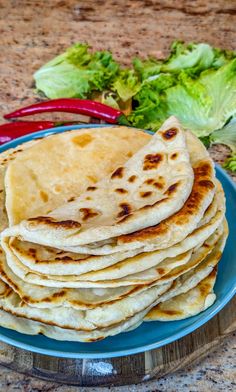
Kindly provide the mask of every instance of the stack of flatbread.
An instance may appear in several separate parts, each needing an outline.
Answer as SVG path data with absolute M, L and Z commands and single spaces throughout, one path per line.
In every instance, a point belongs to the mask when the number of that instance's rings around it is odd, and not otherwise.
M 76 130 L 54 135 L 24 144 L 15 149 L 6 151 L 0 155 L 1 208 L 0 301 L 0 325 L 27 334 L 41 334 L 60 340 L 91 342 L 136 328 L 144 321 L 165 321 L 183 319 L 197 314 L 213 304 L 215 297 L 213 289 L 216 278 L 217 266 L 224 248 L 228 232 L 225 216 L 225 198 L 221 185 L 215 177 L 213 162 L 202 143 L 189 131 L 183 131 L 176 118 L 170 117 L 153 136 L 140 130 L 123 127 L 105 127 Z

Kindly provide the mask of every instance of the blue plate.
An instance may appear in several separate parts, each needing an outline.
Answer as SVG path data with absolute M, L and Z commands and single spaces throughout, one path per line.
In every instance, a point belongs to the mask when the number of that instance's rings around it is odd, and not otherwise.
M 219 265 L 219 272 L 215 287 L 215 292 L 217 296 L 217 300 L 210 308 L 196 316 L 181 321 L 163 322 L 152 322 L 144 323 L 139 327 L 133 331 L 110 337 L 95 343 L 87 343 L 63 342 L 54 340 L 41 335 L 33 336 L 23 334 L 0 327 L 0 340 L 18 347 L 35 352 L 54 356 L 72 358 L 102 358 L 122 356 L 133 354 L 160 347 L 176 340 L 192 332 L 204 324 L 219 312 L 229 301 L 234 295 L 236 291 L 236 251 L 235 247 L 236 231 L 236 187 L 229 176 L 220 167 L 216 167 L 217 176 L 223 185 L 226 196 L 227 204 L 227 218 L 229 225 L 229 235 L 224 253 Z M 15 140 L 0 147 L 0 152 L 16 146 L 24 142 L 51 134 L 73 129 L 97 127 L 101 127 L 101 125 L 83 125 L 81 126 L 72 126 L 60 127 L 39 132 L 22 137 Z

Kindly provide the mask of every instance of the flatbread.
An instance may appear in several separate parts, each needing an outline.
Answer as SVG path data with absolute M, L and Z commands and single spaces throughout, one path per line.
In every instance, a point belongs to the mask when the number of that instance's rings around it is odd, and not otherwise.
M 94 242 L 94 239 L 101 241 L 120 235 L 130 233 L 143 228 L 154 225 L 178 211 L 183 205 L 191 192 L 193 181 L 193 173 L 186 144 L 185 134 L 177 120 L 173 116 L 167 120 L 146 145 L 130 158 L 124 165 L 117 168 L 113 173 L 91 187 L 73 201 L 62 206 L 43 216 L 28 219 L 4 231 L 3 236 L 21 236 L 24 240 L 54 247 L 61 249 L 65 247 L 74 247 Z
M 36 145 L 25 143 L 12 150 L 11 161 L 8 166 L 5 179 L 7 212 L 10 225 L 16 224 L 23 220 L 40 214 L 44 214 L 83 193 L 88 187 L 93 185 L 107 175 L 113 172 L 118 165 L 123 165 L 132 155 L 149 142 L 151 136 L 137 129 L 124 127 L 112 127 L 85 128 L 61 133 L 50 136 L 38 141 Z M 25 145 L 32 147 L 25 151 Z M 16 155 L 15 151 L 19 151 Z
M 80 280 L 118 279 L 133 273 L 133 271 L 140 272 L 157 264 L 167 257 L 173 257 L 185 252 L 196 246 L 201 244 L 217 227 L 217 220 L 215 217 L 218 209 L 223 211 L 224 194 L 221 185 L 217 182 L 217 191 L 212 203 L 206 211 L 198 226 L 201 230 L 196 229 L 178 244 L 173 247 L 157 251 L 149 252 L 143 252 L 143 248 L 139 248 L 127 251 L 101 256 L 85 255 L 62 251 L 58 249 L 21 241 L 16 238 L 9 241 L 9 248 L 14 254 L 25 269 L 25 273 L 30 272 L 34 272 L 46 275 L 72 275 L 70 279 L 73 280 L 73 275 L 80 275 Z
M 217 270 L 216 267 L 212 272 L 195 287 L 183 294 L 181 294 L 165 302 L 160 303 L 153 308 L 149 313 L 145 321 L 171 321 L 185 319 L 191 317 L 200 313 L 208 308 L 215 302 L 216 296 L 213 291 L 213 288 L 216 280 Z
M 96 281 L 80 280 L 80 276 L 73 276 L 73 281 L 71 276 L 66 277 L 43 275 L 25 272 L 21 265 L 13 254 L 9 252 L 6 247 L 7 264 L 2 263 L 1 268 L 4 270 L 8 277 L 10 276 L 17 284 L 17 279 L 19 277 L 25 282 L 32 284 L 41 285 L 44 287 L 73 288 L 84 288 L 119 287 L 124 286 L 149 284 L 160 279 L 163 275 L 164 279 L 171 272 L 176 270 L 184 273 L 187 268 L 195 266 L 196 263 L 195 258 L 199 262 L 204 259 L 218 240 L 222 230 L 220 226 L 203 244 L 200 248 L 199 243 L 195 253 L 195 249 L 187 251 L 186 252 L 172 258 L 166 258 L 160 263 L 153 267 L 141 272 L 129 275 L 117 280 L 100 280 Z M 13 279 L 12 272 L 8 270 L 11 269 L 17 278 Z
M 56 327 L 56 326 L 37 321 L 33 321 L 22 317 L 17 317 L 17 313 L 10 313 L 3 310 L 0 311 L 1 316 L 0 321 L 1 325 L 18 331 L 24 333 L 35 335 L 41 333 L 51 338 L 59 340 L 79 341 L 90 342 L 102 339 L 108 336 L 111 336 L 124 331 L 131 330 L 139 325 L 146 315 L 146 320 L 150 320 L 150 307 L 147 308 L 122 322 L 110 328 L 104 328 L 87 331 L 78 331 L 73 329 Z M 194 287 L 214 269 L 220 259 L 224 246 L 227 235 L 226 231 L 224 235 L 212 252 L 200 265 L 189 273 L 185 274 L 179 278 L 173 283 L 168 291 L 156 299 L 156 303 L 152 303 L 152 307 L 156 306 L 160 302 L 166 300 L 166 301 L 175 296 L 188 291 Z M 104 324 L 104 320 L 101 320 L 101 315 L 97 315 L 96 310 L 95 313 L 91 313 L 89 317 L 93 316 L 93 322 L 100 323 Z M 6 295 L 4 295 L 4 290 L 2 290 L 2 298 L 7 298 L 9 295 L 9 288 L 5 285 L 5 291 Z M 5 306 L 0 306 L 2 309 Z M 87 322 L 90 322 L 89 318 Z
M 160 302 L 164 308 L 170 299 L 179 297 L 178 296 L 186 293 L 193 288 L 194 288 L 202 281 L 212 273 L 213 273 L 212 277 L 214 278 L 216 271 L 216 267 L 221 258 L 225 245 L 228 235 L 228 226 L 226 220 L 224 222 L 224 232 L 222 237 L 215 248 L 205 260 L 193 269 L 186 273 L 182 275 L 175 281 L 170 290 L 163 295 Z M 145 317 L 145 321 L 155 321 L 159 313 L 156 313 L 156 306 L 149 311 Z
M 135 232 L 110 239 L 110 240 L 97 242 L 92 244 L 80 246 L 65 246 L 61 244 L 60 247 L 67 251 L 89 254 L 102 255 L 114 253 L 143 247 L 143 251 L 150 251 L 154 249 L 160 249 L 169 247 L 182 240 L 198 226 L 206 210 L 212 202 L 215 192 L 215 174 L 213 162 L 204 146 L 192 133 L 186 132 L 187 147 L 190 155 L 191 164 L 194 170 L 194 181 L 191 193 L 183 207 L 176 213 L 172 215 L 158 224 Z M 10 235 L 10 232 L 6 232 L 5 235 Z M 18 235 L 16 230 L 16 233 L 12 235 Z

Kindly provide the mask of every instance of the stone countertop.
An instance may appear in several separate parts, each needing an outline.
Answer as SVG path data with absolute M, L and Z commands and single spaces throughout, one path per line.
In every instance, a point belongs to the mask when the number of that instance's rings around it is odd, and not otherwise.
M 86 41 L 95 49 L 111 49 L 116 58 L 124 64 L 129 64 L 131 58 L 137 55 L 143 57 L 150 55 L 160 56 L 167 53 L 170 44 L 174 39 L 206 41 L 215 46 L 231 49 L 235 49 L 236 25 L 236 0 L 195 1 L 149 0 L 99 0 L 95 1 L 53 0 L 47 2 L 43 0 L 1 0 L 0 5 L 0 73 L 1 77 L 0 92 L 0 114 L 13 110 L 18 106 L 30 104 L 39 98 L 33 88 L 32 74 L 41 65 L 73 43 L 79 41 Z M 182 391 L 232 391 L 236 389 L 235 354 L 236 338 L 232 335 L 213 353 L 196 365 L 163 378 L 146 384 L 116 388 L 111 388 L 110 391 Z M 62 392 L 87 391 L 85 388 L 62 386 L 38 380 L 14 372 L 4 367 L 0 367 L 0 390 L 4 392 L 19 391 L 51 391 Z M 211 148 L 212 157 L 218 162 L 222 162 L 230 151 L 226 147 L 218 146 Z M 96 387 L 96 391 L 102 390 Z

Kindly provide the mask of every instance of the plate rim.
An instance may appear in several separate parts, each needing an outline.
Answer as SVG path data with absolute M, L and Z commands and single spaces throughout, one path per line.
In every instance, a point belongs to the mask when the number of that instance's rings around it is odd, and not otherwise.
M 202 312 L 202 317 L 189 326 L 185 327 L 180 331 L 156 342 L 148 344 L 143 344 L 137 347 L 129 349 L 125 349 L 99 353 L 95 352 L 67 352 L 59 350 L 41 348 L 27 343 L 21 342 L 13 338 L 7 337 L 2 331 L 2 329 L 11 330 L 0 326 L 0 340 L 15 347 L 36 353 L 55 357 L 77 359 L 96 359 L 120 357 L 130 355 L 132 355 L 159 348 L 163 346 L 171 343 L 185 336 L 199 328 L 215 316 L 233 297 L 236 293 L 236 281 L 235 283 L 219 303 L 215 303 L 208 309 Z M 86 128 L 113 127 L 119 125 L 103 124 L 81 124 L 77 125 L 74 125 L 51 128 L 22 136 L 0 146 L 0 153 L 28 141 L 67 131 Z M 233 189 L 236 196 L 236 185 L 226 171 L 217 164 L 215 164 L 217 173 L 218 171 L 230 185 Z M 150 131 L 141 130 L 151 134 L 153 133 Z M 13 331 L 19 333 L 21 332 Z

